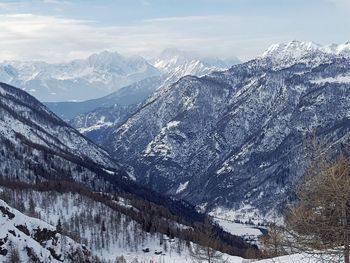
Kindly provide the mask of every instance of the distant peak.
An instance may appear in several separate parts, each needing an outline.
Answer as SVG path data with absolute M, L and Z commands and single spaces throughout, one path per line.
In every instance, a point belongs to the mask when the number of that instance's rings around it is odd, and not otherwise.
M 323 46 L 314 42 L 304 42 L 296 40 L 293 40 L 289 42 L 271 45 L 262 55 L 261 57 L 270 58 L 276 61 L 284 61 L 288 60 L 290 61 L 294 61 L 309 55 L 316 55 L 321 56 L 322 54 L 326 56 L 333 55 L 339 55 L 343 56 L 350 57 L 350 46 L 349 42 L 342 44 L 332 44 Z
M 122 57 L 122 55 L 115 51 L 111 51 L 106 50 L 96 53 L 93 54 L 88 57 L 90 58 L 94 58 L 98 57 L 99 58 L 118 57 L 118 58 Z
M 170 48 L 167 48 L 162 51 L 160 55 L 160 58 L 165 59 L 170 59 L 174 57 L 179 56 L 185 57 L 189 56 L 189 52 L 184 51 L 174 47 Z
M 299 51 L 316 50 L 320 48 L 321 47 L 320 45 L 313 42 L 304 42 L 296 40 L 292 40 L 292 41 L 285 43 L 274 44 L 272 45 L 263 53 L 262 57 L 267 57 L 276 55 L 276 53 L 284 53 L 289 52 L 287 53 Z

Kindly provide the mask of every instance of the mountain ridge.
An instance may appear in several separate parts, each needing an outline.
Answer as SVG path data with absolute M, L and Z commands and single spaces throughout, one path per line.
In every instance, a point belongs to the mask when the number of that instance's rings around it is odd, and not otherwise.
M 293 197 L 293 188 L 308 162 L 304 157 L 303 141 L 316 130 L 321 138 L 340 143 L 347 140 L 346 134 L 349 129 L 347 111 L 350 105 L 346 98 L 347 88 L 350 83 L 350 61 L 346 56 L 329 54 L 314 61 L 315 52 L 311 52 L 301 56 L 297 62 L 280 60 L 274 60 L 269 57 L 260 58 L 234 66 L 225 72 L 215 72 L 203 77 L 185 76 L 169 87 L 153 95 L 143 107 L 122 125 L 110 129 L 108 140 L 104 145 L 112 155 L 124 162 L 134 165 L 136 180 L 154 189 L 183 198 L 201 207 L 206 207 L 209 211 L 221 206 L 236 210 L 249 204 L 264 213 L 272 210 L 283 211 L 284 207 Z M 334 116 L 326 110 L 333 107 Z

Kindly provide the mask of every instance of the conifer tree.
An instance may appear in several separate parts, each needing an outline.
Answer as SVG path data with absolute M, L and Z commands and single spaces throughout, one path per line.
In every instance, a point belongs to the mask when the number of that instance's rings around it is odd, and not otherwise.
M 298 204 L 291 209 L 287 221 L 287 227 L 292 230 L 290 233 L 293 237 L 293 247 L 308 253 L 322 254 L 322 257 L 335 257 L 342 255 L 345 263 L 349 263 L 349 245 L 350 201 L 350 174 L 349 159 L 342 152 L 335 160 L 330 158 L 322 148 L 316 147 L 313 160 L 305 175 L 304 179 L 297 190 Z

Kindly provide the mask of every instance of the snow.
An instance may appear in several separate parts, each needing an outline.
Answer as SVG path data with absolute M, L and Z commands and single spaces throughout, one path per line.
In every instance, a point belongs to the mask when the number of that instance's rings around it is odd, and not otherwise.
M 156 76 L 160 76 L 161 72 L 154 67 L 141 57 L 132 57 L 122 56 L 115 52 L 105 51 L 97 54 L 93 54 L 89 57 L 85 59 L 75 60 L 64 63 L 53 64 L 37 61 L 7 61 L 0 63 L 0 76 L 10 84 L 19 85 L 19 88 L 31 90 L 35 82 L 35 96 L 43 101 L 55 101 L 82 100 L 91 99 L 108 94 L 113 91 L 146 78 Z M 12 74 L 5 70 L 10 66 Z
M 113 171 L 111 171 L 103 168 L 104 171 L 111 175 L 114 175 L 116 173 Z
M 54 231 L 56 228 L 39 219 L 26 216 L 17 210 L 10 207 L 2 200 L 0 200 L 0 207 L 1 207 L 14 215 L 14 219 L 2 213 L 0 217 L 0 239 L 4 239 L 8 238 L 8 240 L 2 247 L 6 246 L 9 251 L 10 249 L 10 243 L 17 248 L 22 262 L 28 262 L 30 261 L 26 252 L 25 247 L 32 248 L 35 254 L 44 262 L 46 259 L 51 258 L 50 262 L 56 263 L 61 262 L 53 258 L 52 257 L 49 249 L 53 249 L 58 255 L 70 247 L 79 247 L 80 245 L 74 242 L 72 239 L 56 234 L 57 242 L 51 239 L 41 244 L 32 237 L 36 229 L 46 229 Z M 25 225 L 31 235 L 28 235 L 21 231 L 16 226 Z M 1 261 L 1 254 L 0 259 Z
M 188 185 L 189 181 L 185 181 L 187 182 L 181 183 L 180 184 L 177 190 L 176 189 L 176 194 L 178 194 L 186 190 L 186 189 Z
M 272 258 L 270 259 L 260 260 L 256 262 L 263 263 L 311 263 L 328 262 L 332 262 L 336 263 L 336 262 L 340 263 L 343 262 L 343 258 L 340 256 L 335 255 L 331 256 L 332 255 L 312 254 L 290 254 L 292 255 L 288 255 Z
M 259 58 L 269 58 L 276 63 L 276 68 L 286 67 L 290 66 L 298 62 L 305 63 L 314 66 L 316 66 L 323 62 L 327 61 L 331 57 L 343 57 L 350 58 L 350 43 L 340 44 L 335 44 L 327 45 L 323 46 L 312 42 L 304 42 L 293 40 L 293 41 L 286 43 L 275 44 L 270 46 Z M 306 58 L 312 56 L 313 58 L 311 61 Z
M 155 67 L 167 75 L 167 80 L 166 78 L 165 83 L 170 84 L 175 82 L 184 76 L 189 75 L 198 76 L 202 76 L 210 73 L 214 71 L 219 71 L 227 69 L 231 66 L 232 63 L 227 63 L 223 60 L 216 58 L 203 58 L 193 53 L 188 52 L 176 49 L 177 48 L 168 48 L 163 51 L 158 58 L 154 59 L 152 63 L 154 67 Z M 234 64 L 238 62 L 236 58 Z
M 217 219 L 220 219 L 231 222 L 239 221 L 245 223 L 252 222 L 255 229 L 258 224 L 264 225 L 269 222 L 275 221 L 282 224 L 283 220 L 281 218 L 277 217 L 275 213 L 271 210 L 271 214 L 264 215 L 264 216 L 260 214 L 259 210 L 251 205 L 246 203 L 242 203 L 238 209 L 230 209 L 223 207 L 217 207 L 209 212 L 210 215 Z
M 304 42 L 293 40 L 293 41 L 286 43 L 272 44 L 262 55 L 262 57 L 270 57 L 279 60 L 281 60 L 287 57 L 296 59 L 301 57 L 309 53 L 317 52 L 321 52 L 326 54 L 335 55 L 350 56 L 350 43 L 348 42 L 344 44 L 334 44 L 322 46 L 322 45 L 312 42 Z
M 51 148 L 53 148 L 54 145 L 58 152 L 60 150 L 69 151 L 74 154 L 82 156 L 87 156 L 92 160 L 102 165 L 112 167 L 113 163 L 107 155 L 105 151 L 95 145 L 87 140 L 73 129 L 67 125 L 61 124 L 57 124 L 57 117 L 50 112 L 41 104 L 35 100 L 18 103 L 14 98 L 22 100 L 21 96 L 26 96 L 26 94 L 17 95 L 15 89 L 0 87 L 0 92 L 3 96 L 0 101 L 18 113 L 23 118 L 15 118 L 11 113 L 4 110 L 2 118 L 0 122 L 0 134 L 17 144 L 16 134 L 22 135 L 31 142 Z M 33 128 L 36 124 L 40 129 Z
M 260 229 L 253 225 L 248 224 L 236 223 L 233 222 L 228 220 L 215 218 L 217 219 L 214 220 L 226 231 L 234 235 L 241 236 L 251 236 L 258 237 L 262 235 L 263 234 Z
M 144 156 L 163 156 L 166 158 L 171 155 L 171 151 L 172 149 L 169 143 L 168 142 L 167 135 L 166 137 L 167 131 L 177 128 L 180 123 L 179 121 L 170 121 L 163 127 L 161 129 L 159 133 L 151 142 L 149 142 L 144 151 Z
M 175 128 L 179 125 L 180 121 L 173 121 L 169 122 L 166 126 L 167 129 L 170 129 Z
M 91 250 L 93 254 L 106 260 L 110 260 L 114 261 L 116 257 L 122 255 L 127 259 L 127 263 L 134 262 L 135 258 L 142 262 L 164 262 L 189 263 L 193 262 L 192 251 L 195 244 L 190 242 L 188 247 L 186 242 L 177 238 L 171 239 L 165 235 L 144 232 L 137 223 L 124 215 L 120 216 L 120 228 L 112 227 L 116 224 L 117 212 L 102 204 L 84 197 L 72 193 L 60 194 L 52 192 L 41 192 L 31 191 L 13 196 L 11 195 L 11 199 L 19 203 L 30 196 L 36 203 L 35 212 L 42 217 L 42 220 L 34 219 L 38 222 L 46 224 L 43 220 L 56 224 L 59 218 L 64 226 L 75 218 L 80 218 L 84 221 L 84 231 L 80 232 L 81 239 Z M 105 244 L 104 248 L 97 248 L 94 242 L 96 235 L 101 235 L 101 226 L 94 221 L 97 215 L 102 216 L 108 230 L 105 234 Z M 222 258 L 227 260 L 230 263 L 242 263 L 247 261 L 239 257 L 222 254 Z M 128 200 L 124 198 L 118 198 L 117 203 L 124 207 L 131 207 Z M 178 229 L 186 229 L 190 227 L 176 223 Z M 150 250 L 148 253 L 142 252 L 146 247 Z M 159 256 L 155 254 L 155 251 L 162 252 Z M 25 206 L 28 207 L 28 202 L 25 202 Z M 160 240 L 164 243 L 160 246 Z M 113 217 L 114 220 L 108 219 Z M 139 237 L 143 234 L 143 238 Z M 128 239 L 131 239 L 129 243 Z
M 325 78 L 312 80 L 309 82 L 317 84 L 334 83 L 350 83 L 350 75 L 339 75 L 341 76 Z

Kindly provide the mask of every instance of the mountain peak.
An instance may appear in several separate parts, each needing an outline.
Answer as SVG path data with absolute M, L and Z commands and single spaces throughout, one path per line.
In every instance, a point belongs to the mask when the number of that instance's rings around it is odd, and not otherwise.
M 321 47 L 320 45 L 313 42 L 303 42 L 295 40 L 292 40 L 291 42 L 285 43 L 276 44 L 272 45 L 263 53 L 262 57 L 282 58 L 287 56 L 292 57 L 299 57 L 304 55 L 307 53 L 316 51 L 320 49 Z
M 222 70 L 229 68 L 231 66 L 240 62 L 238 59 L 229 59 L 225 60 L 215 57 L 204 57 L 194 52 L 184 51 L 177 48 L 166 48 L 160 53 L 159 57 L 154 60 L 153 63 L 154 66 L 164 72 L 171 73 L 177 75 L 170 78 L 173 82 L 181 77 L 186 75 L 190 75 L 201 76 L 209 73 L 213 71 Z
M 294 60 L 293 61 L 303 58 L 308 55 L 315 54 L 343 56 L 350 57 L 350 43 L 349 41 L 343 44 L 332 44 L 323 46 L 319 44 L 312 42 L 304 42 L 296 40 L 293 40 L 289 42 L 271 45 L 262 55 L 261 57 L 266 58 L 270 58 L 276 61 Z
M 105 51 L 104 51 L 97 53 L 93 54 L 88 57 L 88 61 L 93 65 L 100 64 L 111 64 L 116 61 L 124 60 L 123 56 L 121 55 L 117 52 Z

